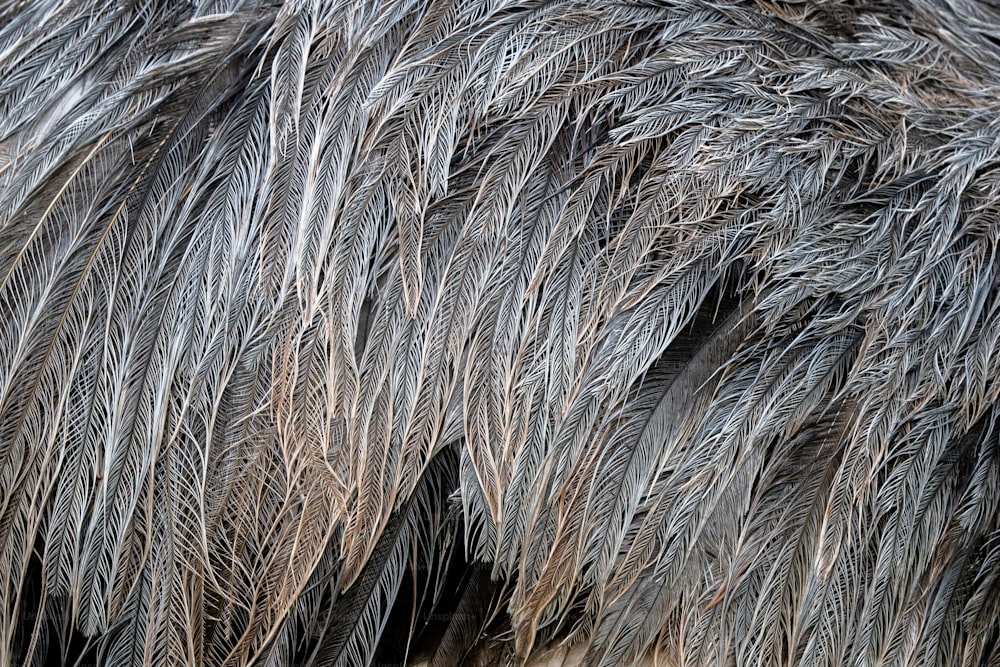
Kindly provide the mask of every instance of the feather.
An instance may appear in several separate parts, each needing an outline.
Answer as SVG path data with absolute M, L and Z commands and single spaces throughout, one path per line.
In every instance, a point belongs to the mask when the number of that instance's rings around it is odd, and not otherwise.
M 483 0 L 197 0 L 187 3 L 93 0 L 0 1 L 0 664 L 237 665 L 417 663 L 584 664 L 991 664 L 1000 650 L 997 411 L 1000 394 L 1000 9 L 985 0 L 878 2 Z

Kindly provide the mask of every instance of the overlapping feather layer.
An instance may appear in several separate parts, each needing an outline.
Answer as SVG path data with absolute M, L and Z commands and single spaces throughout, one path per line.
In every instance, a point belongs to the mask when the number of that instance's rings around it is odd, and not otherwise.
M 574 643 L 587 664 L 618 665 L 654 655 L 668 664 L 988 665 L 1000 658 L 1000 9 L 969 0 L 890 2 L 396 0 L 0 2 L 0 664 L 364 665 L 402 642 L 384 630 L 400 626 L 437 666 L 455 663 L 490 640 L 508 642 L 506 660 L 522 662 L 554 638 Z

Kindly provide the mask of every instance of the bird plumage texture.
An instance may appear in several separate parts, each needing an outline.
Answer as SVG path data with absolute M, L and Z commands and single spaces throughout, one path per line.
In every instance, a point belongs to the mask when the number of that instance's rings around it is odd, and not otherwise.
M 0 664 L 354 665 L 393 660 L 449 665 L 474 657 L 520 664 L 560 641 L 584 664 L 613 666 L 651 658 L 668 665 L 1000 665 L 1000 5 L 970 0 L 601 0 L 0 0 Z

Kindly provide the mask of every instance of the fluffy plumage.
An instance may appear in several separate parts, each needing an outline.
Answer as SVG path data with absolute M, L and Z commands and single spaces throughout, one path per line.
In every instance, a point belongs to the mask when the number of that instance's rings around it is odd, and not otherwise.
M 0 14 L 0 664 L 205 665 L 359 665 L 377 661 L 530 662 L 561 641 L 585 664 L 986 665 L 1000 662 L 1000 78 L 1000 6 L 967 0 L 753 2 L 746 0 L 388 0 L 4 1 Z

